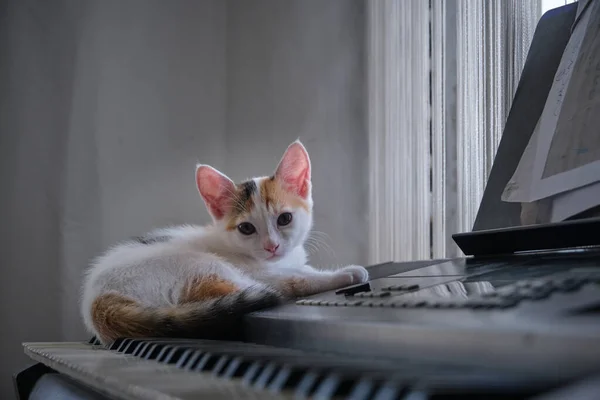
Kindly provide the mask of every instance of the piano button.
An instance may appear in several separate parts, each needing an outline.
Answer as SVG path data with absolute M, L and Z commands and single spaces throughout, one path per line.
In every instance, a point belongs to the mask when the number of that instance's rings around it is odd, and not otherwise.
M 310 394 L 314 385 L 317 381 L 320 376 L 317 372 L 311 371 L 307 371 L 303 376 L 297 386 L 294 396 L 296 398 L 310 398 Z
M 224 355 L 217 360 L 217 361 L 212 369 L 211 374 L 214 376 L 219 376 L 219 375 L 225 368 L 228 364 L 228 363 L 231 358 L 230 356 Z
M 413 299 L 415 300 L 411 301 L 410 307 L 417 308 L 424 307 L 427 303 L 427 301 L 423 299 Z
M 329 399 L 333 398 L 333 396 L 341 381 L 340 376 L 334 373 L 327 376 L 317 387 L 312 398 L 319 399 Z
M 434 300 L 427 300 L 425 305 L 423 306 L 426 308 L 440 308 L 442 304 L 441 302 Z
M 372 292 L 360 292 L 362 293 L 357 293 L 353 295 L 353 297 L 358 298 L 367 298 L 372 297 Z
M 336 290 L 335 294 L 340 295 L 345 295 L 347 296 L 354 295 L 361 292 L 367 292 L 371 290 L 370 284 L 367 282 L 365 283 L 359 284 L 344 288 Z
M 186 363 L 193 352 L 193 350 L 191 349 L 186 349 L 177 362 L 175 366 L 178 368 L 182 368 L 182 366 Z
M 345 301 L 347 302 L 342 302 L 342 305 L 345 306 L 359 306 L 364 302 L 362 301 Z
M 369 395 L 373 389 L 373 382 L 368 379 L 362 379 L 357 383 L 355 384 L 347 398 L 347 400 L 365 400 L 369 399 Z
M 254 361 L 249 367 L 243 376 L 242 379 L 243 384 L 247 385 L 251 385 L 253 381 L 258 374 L 261 369 L 262 369 L 263 365 L 260 361 Z
M 382 298 L 386 297 L 391 296 L 391 293 L 388 291 L 383 291 L 379 292 L 373 292 L 372 298 Z
M 399 290 L 404 290 L 406 291 L 419 289 L 421 287 L 417 284 L 410 284 L 408 285 L 401 285 L 401 289 Z
M 306 305 L 307 301 L 306 299 L 304 299 L 296 301 L 296 305 Z
M 273 376 L 277 370 L 277 365 L 272 362 L 266 365 L 262 370 L 256 379 L 254 383 L 254 388 L 260 390 L 265 389 Z

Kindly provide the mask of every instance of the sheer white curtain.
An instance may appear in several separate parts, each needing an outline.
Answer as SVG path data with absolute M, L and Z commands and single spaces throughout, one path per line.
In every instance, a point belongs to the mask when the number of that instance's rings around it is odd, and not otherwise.
M 370 245 L 369 261 L 374 263 L 391 260 L 410 260 L 447 257 L 461 255 L 451 239 L 452 233 L 471 230 L 537 22 L 544 11 L 571 1 L 563 0 L 369 0 L 367 9 L 368 61 L 368 118 L 370 169 Z

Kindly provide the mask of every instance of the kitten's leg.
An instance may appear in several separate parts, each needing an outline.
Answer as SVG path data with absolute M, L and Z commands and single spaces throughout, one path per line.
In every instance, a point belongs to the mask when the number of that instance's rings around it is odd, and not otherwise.
M 308 265 L 305 265 L 299 268 L 271 270 L 264 271 L 261 275 L 256 277 L 257 280 L 264 282 L 275 288 L 287 297 L 292 297 L 307 296 L 356 284 L 368 281 L 368 272 L 364 267 L 353 265 L 344 267 L 337 270 L 318 270 Z

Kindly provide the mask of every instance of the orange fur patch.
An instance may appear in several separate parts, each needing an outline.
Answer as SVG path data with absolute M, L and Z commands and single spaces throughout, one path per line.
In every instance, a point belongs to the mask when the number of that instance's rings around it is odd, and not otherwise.
M 148 316 L 140 306 L 140 305 L 133 300 L 117 294 L 107 294 L 97 297 L 92 304 L 92 320 L 100 338 L 103 342 L 108 343 L 120 337 L 145 337 L 152 336 L 152 328 L 148 322 Z
M 260 193 L 261 197 L 268 207 L 277 207 L 288 206 L 298 208 L 303 208 L 307 211 L 309 211 L 309 207 L 308 203 L 298 196 L 284 189 L 280 182 L 273 177 L 263 179 L 260 183 Z
M 219 297 L 239 291 L 239 287 L 229 281 L 223 279 L 216 275 L 204 276 L 196 277 L 188 281 L 184 287 L 179 302 L 182 303 L 196 302 Z
M 302 278 L 290 278 L 283 281 L 281 289 L 283 293 L 289 296 L 302 296 L 308 294 L 309 285 L 307 280 Z

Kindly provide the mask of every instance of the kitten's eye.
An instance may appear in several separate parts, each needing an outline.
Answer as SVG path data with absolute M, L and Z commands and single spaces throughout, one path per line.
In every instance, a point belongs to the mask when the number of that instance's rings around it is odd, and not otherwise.
M 292 220 L 292 214 L 288 212 L 283 212 L 285 213 L 280 214 L 277 220 L 277 224 L 280 226 L 285 226 L 289 224 Z
M 244 235 L 250 235 L 256 232 L 255 226 L 250 223 L 246 222 L 242 222 L 244 223 L 240 223 L 237 227 L 238 231 Z

